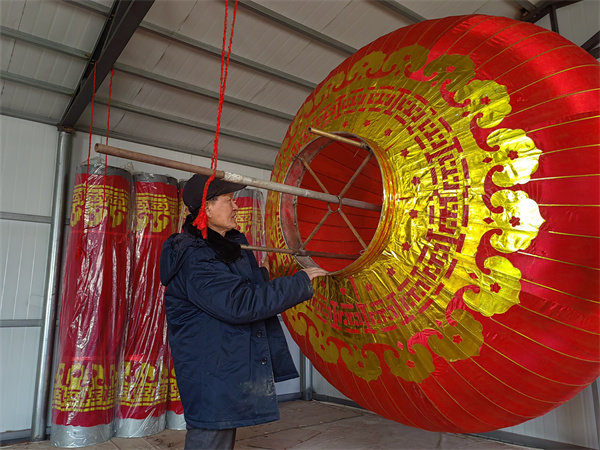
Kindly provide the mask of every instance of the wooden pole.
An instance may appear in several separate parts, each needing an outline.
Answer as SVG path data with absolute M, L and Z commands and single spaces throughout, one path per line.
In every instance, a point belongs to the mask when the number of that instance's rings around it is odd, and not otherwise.
M 342 205 L 356 207 L 362 209 L 377 211 L 381 211 L 381 206 L 379 205 L 353 199 L 343 198 L 327 193 L 314 191 L 298 187 L 254 178 L 219 170 L 215 171 L 215 178 L 235 183 L 308 198 L 319 200 L 338 205 Z M 166 167 L 210 176 L 213 172 L 212 169 L 200 166 L 141 153 L 101 144 L 95 144 L 95 151 L 99 153 Z
M 368 144 L 362 141 L 358 141 L 340 136 L 336 134 L 331 133 L 310 127 L 308 127 L 308 131 L 314 134 L 334 140 L 340 142 L 368 150 L 370 150 Z
M 353 255 L 343 254 L 338 254 L 323 252 L 309 251 L 301 249 L 294 249 L 274 248 L 258 246 L 245 245 L 241 245 L 241 248 L 244 249 L 254 251 L 262 251 L 276 253 L 282 253 L 289 254 L 294 256 L 313 257 L 320 257 L 342 259 L 356 260 L 360 255 L 358 254 Z
M 323 201 L 336 204 L 340 206 L 345 205 L 375 211 L 380 211 L 382 206 L 352 199 L 344 198 L 342 193 L 340 197 L 326 192 L 319 192 L 293 186 L 248 177 L 220 170 L 214 171 L 215 178 L 240 184 Z M 210 168 L 168 159 L 101 144 L 95 144 L 95 152 L 103 154 L 179 170 L 210 176 L 214 173 Z M 320 257 L 356 260 L 361 255 L 351 255 L 309 251 L 303 249 L 284 249 L 245 245 L 240 246 L 248 250 L 290 254 L 294 256 Z M 309 132 L 337 141 L 365 149 L 370 150 L 367 144 L 309 127 Z M 310 167 L 303 161 L 307 170 L 311 171 Z M 354 177 L 346 187 L 343 193 L 354 179 Z M 309 242 L 310 236 L 305 243 Z M 355 176 L 361 171 L 358 170 Z

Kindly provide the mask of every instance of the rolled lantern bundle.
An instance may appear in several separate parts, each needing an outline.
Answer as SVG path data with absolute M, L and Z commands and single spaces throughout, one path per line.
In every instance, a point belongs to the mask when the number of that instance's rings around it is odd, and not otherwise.
M 181 399 L 177 385 L 177 378 L 175 375 L 175 368 L 171 354 L 171 350 L 169 346 L 169 392 L 167 402 L 167 428 L 170 430 L 185 430 L 185 419 L 183 415 L 183 406 L 181 403 Z M 178 211 L 177 232 L 180 233 L 186 218 L 189 213 L 187 206 L 183 202 L 183 190 L 186 180 L 179 180 L 177 184 L 178 206 Z
M 262 192 L 256 189 L 245 188 L 235 193 L 234 198 L 238 208 L 236 219 L 239 231 L 245 235 L 250 246 L 265 246 L 264 213 L 264 197 Z M 259 264 L 263 261 L 266 255 L 265 251 L 254 251 L 254 254 Z
M 308 97 L 288 129 L 270 179 L 338 194 L 356 174 L 345 196 L 381 205 L 381 213 L 297 199 L 270 191 L 267 200 L 267 246 L 280 247 L 292 245 L 355 256 L 354 261 L 298 258 L 304 265 L 317 263 L 333 271 L 335 276 L 314 280 L 315 297 L 283 314 L 292 336 L 319 372 L 344 395 L 384 417 L 427 430 L 457 432 L 480 432 L 511 426 L 543 414 L 565 402 L 596 379 L 600 371 L 599 213 L 600 66 L 594 58 L 561 36 L 531 24 L 500 17 L 473 15 L 425 21 L 390 33 L 365 46 L 337 67 Z M 309 126 L 370 144 L 371 152 L 309 133 Z M 288 255 L 278 254 L 270 264 L 275 275 L 296 271 L 299 263 Z M 311 172 L 298 164 L 301 158 L 310 163 Z
M 169 376 L 168 381 L 169 383 L 167 405 L 166 426 L 167 429 L 176 430 L 186 430 L 186 424 L 184 416 L 184 412 L 178 388 L 174 366 L 169 349 Z
M 135 213 L 133 222 L 134 230 L 133 241 L 134 249 L 132 265 L 132 289 L 123 361 L 121 371 L 121 383 L 119 393 L 119 404 L 115 423 L 116 437 L 139 437 L 158 433 L 165 428 L 169 382 L 169 370 L 170 358 L 167 341 L 167 328 L 164 305 L 164 287 L 160 282 L 160 255 L 164 241 L 175 231 L 179 218 L 177 180 L 161 175 L 143 173 L 134 175 Z
M 62 447 L 78 447 L 96 444 L 111 439 L 118 379 L 118 363 L 121 352 L 125 321 L 131 256 L 128 228 L 131 192 L 131 176 L 126 170 L 98 165 L 87 166 L 81 165 L 75 179 L 60 312 L 58 359 L 53 391 L 51 444 Z
M 174 366 L 169 346 L 169 384 L 167 405 L 166 428 L 174 430 L 184 430 L 186 427 L 183 408 L 178 388 Z M 182 194 L 185 180 L 180 180 L 178 183 L 178 215 L 177 232 L 181 232 L 182 227 L 186 217 L 189 213 L 188 209 L 183 202 Z

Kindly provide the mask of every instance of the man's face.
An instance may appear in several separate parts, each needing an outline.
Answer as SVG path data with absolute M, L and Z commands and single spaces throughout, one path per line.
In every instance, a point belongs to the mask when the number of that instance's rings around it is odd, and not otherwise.
M 208 226 L 215 231 L 223 235 L 232 229 L 236 228 L 237 224 L 236 219 L 236 215 L 238 208 L 233 199 L 233 193 L 224 194 L 208 201 L 206 205 L 206 211 L 208 219 Z

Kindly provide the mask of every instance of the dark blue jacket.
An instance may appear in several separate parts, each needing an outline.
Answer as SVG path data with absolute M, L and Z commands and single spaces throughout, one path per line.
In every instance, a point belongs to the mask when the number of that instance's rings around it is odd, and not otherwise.
M 267 281 L 251 251 L 242 250 L 233 262 L 225 262 L 209 236 L 210 245 L 201 236 L 184 233 L 171 235 L 163 246 L 160 263 L 161 281 L 166 287 L 165 304 L 171 350 L 186 423 L 193 428 L 222 429 L 253 425 L 277 420 L 279 416 L 274 382 L 298 377 L 276 314 L 312 297 L 313 289 L 309 277 L 301 271 L 292 276 Z M 240 244 L 248 244 L 243 234 L 233 230 L 227 234 L 228 240 Z

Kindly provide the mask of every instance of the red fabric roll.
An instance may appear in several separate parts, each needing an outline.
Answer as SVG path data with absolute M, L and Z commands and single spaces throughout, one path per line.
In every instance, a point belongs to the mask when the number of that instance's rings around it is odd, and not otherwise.
M 245 189 L 236 192 L 234 196 L 235 202 L 239 208 L 236 217 L 239 231 L 245 235 L 250 245 L 255 246 L 265 246 L 264 213 L 264 197 L 261 191 L 254 189 Z M 264 260 L 266 253 L 262 251 L 254 251 L 254 254 L 259 264 Z
M 164 307 L 164 288 L 160 282 L 159 260 L 163 242 L 176 230 L 178 218 L 178 200 L 176 180 L 165 176 L 148 174 L 137 174 L 134 179 L 136 213 L 134 220 L 134 254 L 132 264 L 132 290 L 125 348 L 121 375 L 120 404 L 117 413 L 117 436 L 137 436 L 153 434 L 164 429 L 164 421 L 155 422 L 166 413 L 169 371 L 169 363 L 167 345 L 167 330 Z
M 53 390 L 52 417 L 53 425 L 63 426 L 86 427 L 111 424 L 114 414 L 118 360 L 121 349 L 127 303 L 126 296 L 129 282 L 130 250 L 128 235 L 128 218 L 131 182 L 129 173 L 123 170 L 109 167 L 104 175 L 105 166 L 89 167 L 90 175 L 86 175 L 86 167 L 82 166 L 76 177 L 74 190 L 62 296 L 59 332 L 59 355 Z
M 169 382 L 167 406 L 167 418 L 166 427 L 169 429 L 185 429 L 185 422 L 183 416 L 184 412 L 180 397 L 179 391 L 177 385 L 176 376 L 169 348 L 169 358 L 170 362 L 169 369 Z M 185 184 L 185 180 L 180 180 L 178 183 L 178 215 L 177 232 L 180 232 L 186 217 L 190 212 L 183 202 L 182 196 L 183 188 Z

